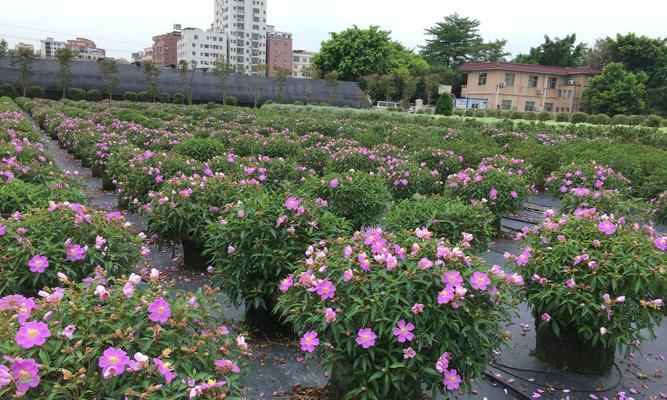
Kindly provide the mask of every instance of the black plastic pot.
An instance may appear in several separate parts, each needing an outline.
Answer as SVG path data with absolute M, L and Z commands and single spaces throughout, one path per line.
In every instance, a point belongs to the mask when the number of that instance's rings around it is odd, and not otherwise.
M 202 244 L 198 241 L 191 238 L 187 238 L 183 237 L 182 240 L 182 246 L 184 258 L 184 264 L 187 268 L 195 270 L 203 270 L 207 268 L 208 263 L 208 259 L 202 255 L 204 248 Z
M 582 374 L 599 375 L 607 372 L 613 367 L 615 356 L 615 347 L 605 347 L 599 342 L 594 346 L 580 338 L 575 327 L 568 327 L 560 330 L 560 338 L 555 334 L 550 326 L 546 325 L 537 330 L 535 355 L 543 361 L 560 369 Z M 540 321 L 536 319 L 536 329 Z

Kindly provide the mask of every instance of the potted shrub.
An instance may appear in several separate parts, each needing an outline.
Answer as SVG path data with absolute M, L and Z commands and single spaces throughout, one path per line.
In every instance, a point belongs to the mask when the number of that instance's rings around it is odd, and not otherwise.
M 534 229 L 527 230 L 527 234 L 521 234 L 525 246 L 521 254 L 513 258 L 526 283 L 524 290 L 526 299 L 532 307 L 537 333 L 535 354 L 541 359 L 557 367 L 584 374 L 601 374 L 612 368 L 616 347 L 627 346 L 627 354 L 643 340 L 642 329 L 648 329 L 650 335 L 663 319 L 663 301 L 667 288 L 666 255 L 667 237 L 657 237 L 653 228 L 630 224 L 622 219 L 600 214 L 593 209 L 580 209 L 571 214 L 558 216 L 548 211 L 546 221 Z
M 560 167 L 558 170 L 553 172 L 546 178 L 544 187 L 547 192 L 556 197 L 560 197 L 567 193 L 572 189 L 581 188 L 585 188 L 592 191 L 613 189 L 618 190 L 626 194 L 630 192 L 630 181 L 619 172 L 614 171 L 611 167 L 598 164 L 595 160 L 590 162 L 574 163 Z
M 415 236 L 398 238 L 385 234 L 381 229 L 370 229 L 355 233 L 352 237 L 309 247 L 298 270 L 283 279 L 279 288 L 284 294 L 279 298 L 278 309 L 301 337 L 301 349 L 306 352 L 317 351 L 331 371 L 331 398 L 335 400 L 346 398 L 385 399 L 423 399 L 423 387 L 435 394 L 459 390 L 470 391 L 472 379 L 479 378 L 494 351 L 503 341 L 503 322 L 509 318 L 511 292 L 510 284 L 521 284 L 520 276 L 505 274 L 498 266 L 489 271 L 480 259 L 466 255 L 460 248 L 434 238 L 428 230 L 419 228 Z
M 161 281 L 157 270 L 145 271 L 141 275 L 113 278 L 99 270 L 83 282 L 72 281 L 68 275 L 62 275 L 57 286 L 43 289 L 36 298 L 13 294 L 0 298 L 0 328 L 4 332 L 0 344 L 0 352 L 4 357 L 0 362 L 0 372 L 7 373 L 0 382 L 0 397 L 5 399 L 26 396 L 30 398 L 104 398 L 113 399 L 134 398 L 166 398 L 171 399 L 236 397 L 243 394 L 239 383 L 244 355 L 248 349 L 244 338 L 230 333 L 228 328 L 220 325 L 221 306 L 219 293 L 205 286 L 197 294 L 175 291 Z

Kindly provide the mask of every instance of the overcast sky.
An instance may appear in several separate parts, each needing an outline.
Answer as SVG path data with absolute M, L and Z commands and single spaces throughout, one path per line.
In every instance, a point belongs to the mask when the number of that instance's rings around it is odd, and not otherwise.
M 630 32 L 656 37 L 667 37 L 667 0 L 588 0 L 559 2 L 550 7 L 548 2 L 530 0 L 458 0 L 417 0 L 409 1 L 387 0 L 268 0 L 267 22 L 279 30 L 293 32 L 294 49 L 318 50 L 321 41 L 328 39 L 328 33 L 342 30 L 354 24 L 364 28 L 373 24 L 392 31 L 392 38 L 413 49 L 425 42 L 424 30 L 453 12 L 482 21 L 480 30 L 485 40 L 508 39 L 507 49 L 514 54 L 528 51 L 530 47 L 541 43 L 544 34 L 561 37 L 574 31 L 580 41 L 592 44 L 596 38 Z M 38 48 L 39 40 L 49 36 L 62 40 L 79 36 L 93 39 L 99 47 L 107 49 L 107 56 L 129 58 L 131 52 L 140 50 L 152 44 L 151 36 L 170 31 L 173 23 L 202 28 L 208 28 L 213 19 L 214 0 L 117 0 L 107 1 L 83 0 L 2 0 L 0 19 L 0 37 L 5 37 L 11 46 L 20 41 L 34 43 Z

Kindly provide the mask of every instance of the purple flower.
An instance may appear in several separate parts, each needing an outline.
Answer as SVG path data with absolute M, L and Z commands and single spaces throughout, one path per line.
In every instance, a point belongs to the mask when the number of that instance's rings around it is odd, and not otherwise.
M 576 284 L 575 280 L 571 278 L 567 280 L 566 285 L 567 288 L 571 288 L 575 286 Z
M 166 323 L 171 316 L 171 311 L 168 302 L 161 297 L 152 302 L 148 308 L 149 313 L 150 311 L 149 320 L 155 322 Z
M 336 321 L 336 313 L 331 307 L 325 309 L 325 320 L 330 324 Z
M 414 314 L 418 314 L 423 312 L 424 310 L 424 305 L 419 303 L 416 303 L 412 306 L 411 311 Z
M 444 374 L 447 369 L 449 365 L 449 361 L 453 358 L 449 352 L 444 352 L 439 358 L 436 362 L 436 370 L 439 372 Z
M 552 318 L 551 317 L 548 313 L 543 313 L 541 317 L 541 320 L 545 322 L 550 322 Z
M 232 254 L 236 252 L 236 248 L 230 245 L 229 247 L 228 245 L 227 252 L 228 254 Z
M 453 369 L 451 370 L 446 370 L 443 375 L 443 382 L 447 389 L 451 391 L 459 389 L 461 381 L 461 377 L 457 374 L 457 370 Z
M 67 259 L 74 262 L 79 261 L 85 259 L 87 251 L 87 247 L 82 247 L 77 244 L 72 245 L 66 245 Z
M 48 268 L 49 264 L 47 257 L 38 255 L 36 256 L 35 256 L 28 262 L 28 266 L 30 271 L 36 273 L 42 273 Z
M 374 346 L 377 335 L 373 332 L 371 328 L 362 328 L 358 330 L 358 335 L 356 339 L 356 343 L 363 347 L 365 349 L 369 348 Z
M 300 341 L 301 349 L 308 352 L 313 352 L 320 343 L 319 339 L 317 338 L 318 334 L 314 331 L 309 331 L 304 334 Z
M 0 237 L 5 235 L 6 231 L 6 227 L 5 226 L 0 224 Z
M 448 285 L 443 289 L 443 290 L 438 293 L 437 300 L 438 304 L 446 304 L 450 302 L 454 297 L 455 293 L 455 289 L 454 286 Z
M 104 378 L 108 379 L 111 377 L 121 375 L 129 364 L 130 360 L 125 351 L 111 347 L 104 351 L 103 355 L 98 358 L 98 366 L 102 369 Z
M 37 387 L 39 385 L 40 379 L 38 374 L 39 366 L 33 359 L 26 359 L 26 360 L 17 358 L 12 361 L 11 368 L 11 376 L 17 386 L 17 395 L 21 396 L 27 392 L 31 388 Z
M 76 326 L 74 325 L 69 325 L 63 329 L 62 336 L 66 337 L 67 339 L 72 340 L 74 335 L 74 333 L 76 330 Z
M 51 334 L 46 323 L 41 322 L 31 321 L 21 327 L 16 334 L 15 342 L 25 349 L 29 349 L 35 346 L 42 346 L 45 342 L 47 338 L 51 336 Z
M 414 325 L 411 323 L 406 323 L 403 319 L 397 322 L 397 327 L 393 328 L 392 331 L 393 335 L 396 336 L 399 343 L 403 343 L 406 341 L 411 341 L 415 337 L 411 330 L 414 330 Z
M 165 362 L 161 360 L 158 358 L 153 358 L 153 361 L 158 368 L 158 372 L 163 375 L 164 378 L 167 383 L 171 383 L 176 375 L 171 368 L 171 363 L 169 362 Z
M 410 359 L 416 356 L 416 354 L 415 350 L 410 347 L 407 348 L 403 350 L 404 358 L 405 359 Z
M 335 178 L 333 179 L 331 179 L 329 183 L 330 187 L 335 189 L 336 188 L 339 186 L 339 180 Z
M 479 272 L 474 272 L 470 279 L 471 285 L 474 289 L 481 290 L 486 290 L 489 284 L 490 285 L 492 281 L 488 278 L 487 274 Z
M 457 286 L 463 284 L 463 279 L 461 275 L 458 271 L 448 271 L 446 272 L 445 272 L 441 280 L 443 284 Z
M 661 237 L 656 237 L 653 242 L 655 247 L 661 251 L 667 251 L 667 236 L 663 236 Z
M 316 291 L 318 295 L 320 295 L 322 301 L 324 301 L 329 298 L 334 299 L 335 287 L 332 282 L 328 281 L 329 280 L 325 280 L 323 281 L 318 283 L 316 287 Z
M 230 360 L 225 359 L 221 359 L 219 360 L 215 360 L 214 364 L 215 364 L 216 368 L 220 368 L 223 372 L 227 372 L 230 371 L 234 373 L 239 373 L 240 369 L 238 365 Z
M 423 270 L 426 270 L 432 267 L 434 263 L 427 258 L 422 258 L 418 263 L 419 268 Z
M 291 275 L 285 278 L 280 282 L 279 289 L 280 291 L 285 292 L 289 290 L 289 289 L 293 284 L 293 279 Z
M 284 206 L 287 210 L 297 210 L 301 204 L 302 200 L 295 197 L 290 197 L 285 201 Z
M 603 233 L 607 235 L 611 235 L 615 232 L 617 228 L 616 225 L 609 221 L 603 221 L 598 224 L 598 229 Z

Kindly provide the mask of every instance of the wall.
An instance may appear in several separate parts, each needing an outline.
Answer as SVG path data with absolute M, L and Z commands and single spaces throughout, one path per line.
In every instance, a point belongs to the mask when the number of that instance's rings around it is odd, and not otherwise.
M 329 88 L 324 80 L 308 80 L 288 78 L 282 94 L 284 101 L 290 103 L 297 100 L 306 102 L 306 92 L 310 93 L 309 103 L 322 103 L 359 108 L 359 86 L 352 82 L 340 82 L 336 89 Z M 70 86 L 85 89 L 99 89 L 104 95 L 106 91 L 97 62 L 74 61 L 71 66 L 71 81 Z M 193 83 L 193 100 L 203 102 L 222 101 L 222 93 L 219 79 L 210 72 L 196 71 Z M 28 84 L 41 86 L 48 91 L 59 91 L 58 71 L 60 66 L 56 60 L 37 59 L 33 64 L 34 75 Z M 139 92 L 150 89 L 140 66 L 130 65 L 118 65 L 120 82 L 113 95 L 120 97 L 127 91 Z M 256 77 L 233 74 L 228 77 L 226 95 L 236 97 L 241 104 L 254 104 Z M 160 90 L 172 94 L 177 92 L 186 93 L 176 69 L 164 68 L 158 78 Z M 276 78 L 260 77 L 260 102 L 277 99 Z M 18 68 L 11 65 L 8 58 L 0 59 L 0 82 L 16 84 L 19 73 Z M 333 92 L 335 99 L 330 96 Z

